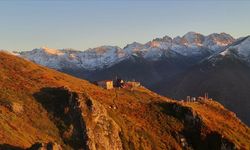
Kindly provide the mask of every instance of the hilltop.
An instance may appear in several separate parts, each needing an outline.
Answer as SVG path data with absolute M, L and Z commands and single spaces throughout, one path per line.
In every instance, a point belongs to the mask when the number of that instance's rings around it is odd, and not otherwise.
M 36 64 L 15 56 L 0 51 L 0 143 L 0 149 L 23 149 L 38 146 L 44 143 L 53 143 L 49 145 L 57 146 L 59 145 L 64 149 L 221 149 L 225 148 L 230 149 L 250 149 L 250 129 L 236 117 L 236 115 L 225 108 L 220 104 L 212 100 L 203 99 L 196 102 L 181 102 L 161 96 L 143 87 L 136 88 L 132 90 L 126 89 L 118 89 L 106 90 L 92 84 L 87 81 L 76 78 Z

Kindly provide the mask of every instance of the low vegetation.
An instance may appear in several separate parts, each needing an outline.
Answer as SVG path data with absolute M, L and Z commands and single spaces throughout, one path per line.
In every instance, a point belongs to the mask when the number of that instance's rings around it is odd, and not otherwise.
M 109 144 L 115 141 L 118 146 L 121 143 L 122 148 L 131 150 L 150 149 L 212 149 L 216 148 L 221 149 L 224 145 L 230 148 L 243 149 L 250 149 L 250 129 L 237 118 L 234 113 L 230 112 L 218 103 L 211 100 L 203 100 L 196 102 L 179 102 L 156 94 L 143 87 L 134 88 L 133 90 L 127 89 L 118 89 L 106 90 L 89 83 L 89 82 L 34 64 L 23 59 L 0 52 L 0 148 L 24 149 L 30 147 L 37 142 L 44 143 L 54 142 L 59 144 L 65 149 L 72 149 L 89 148 L 93 139 L 98 140 L 104 139 L 104 144 L 95 145 L 97 149 L 105 149 L 105 144 Z M 96 131 L 100 131 L 106 134 L 95 137 Z M 15 109 L 21 111 L 13 111 L 14 105 L 21 109 Z M 95 133 L 91 133 L 90 128 Z M 114 136 L 118 132 L 118 137 Z

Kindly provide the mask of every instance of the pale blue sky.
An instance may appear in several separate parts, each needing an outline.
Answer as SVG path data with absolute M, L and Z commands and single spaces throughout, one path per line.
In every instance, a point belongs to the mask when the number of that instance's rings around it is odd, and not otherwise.
M 53 48 L 72 48 L 82 50 L 103 45 L 116 45 L 123 47 L 127 44 L 135 41 L 144 43 L 158 37 L 162 37 L 166 35 L 173 37 L 178 35 L 182 35 L 189 31 L 195 31 L 206 35 L 215 32 L 225 32 L 237 37 L 250 35 L 250 1 L 244 0 L 164 0 L 108 0 L 67 0 L 0 0 L 0 49 L 17 50 L 30 50 L 34 48 L 45 46 Z

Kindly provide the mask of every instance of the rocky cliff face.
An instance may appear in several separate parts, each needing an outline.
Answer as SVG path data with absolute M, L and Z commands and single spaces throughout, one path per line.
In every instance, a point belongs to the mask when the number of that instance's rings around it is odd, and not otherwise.
M 82 128 L 86 128 L 85 132 L 86 136 L 87 144 L 87 149 L 96 150 L 101 149 L 99 150 L 114 149 L 122 149 L 122 143 L 119 134 L 121 132 L 121 128 L 117 124 L 108 114 L 106 109 L 97 101 L 94 100 L 89 96 L 82 94 L 78 94 L 78 96 L 76 99 L 72 99 L 71 103 L 73 103 L 73 108 L 71 109 L 77 109 L 80 116 L 81 124 Z
M 180 105 L 174 103 L 170 104 L 163 104 L 163 106 L 168 108 L 167 110 L 166 108 L 166 113 L 171 114 L 181 120 L 184 124 L 184 128 L 182 132 L 183 136 L 180 137 L 180 141 L 181 141 L 184 148 L 188 149 L 192 148 L 197 149 L 218 149 L 225 150 L 223 149 L 229 150 L 233 150 L 237 149 L 236 145 L 227 138 L 220 134 L 219 132 L 208 129 L 204 121 L 202 116 L 190 108 L 188 107 L 184 107 Z M 203 133 L 206 132 L 208 133 Z
M 83 93 L 77 93 L 69 89 L 62 87 L 56 88 L 44 89 L 36 95 L 36 98 L 40 100 L 42 104 L 46 107 L 49 112 L 53 112 L 53 116 L 51 118 L 59 128 L 64 141 L 66 141 L 73 147 L 77 149 L 80 148 L 95 150 L 98 149 L 122 149 L 122 143 L 119 136 L 121 129 L 116 123 L 108 114 L 106 109 L 100 103 L 89 96 Z M 48 101 L 43 101 L 44 97 L 50 100 Z M 61 121 L 57 121 L 57 117 L 61 117 Z M 53 100 L 53 103 L 48 102 Z M 61 106 L 55 106 L 59 104 Z

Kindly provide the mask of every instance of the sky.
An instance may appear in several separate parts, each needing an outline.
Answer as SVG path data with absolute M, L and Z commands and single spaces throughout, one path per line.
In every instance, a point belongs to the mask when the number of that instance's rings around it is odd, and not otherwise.
M 20 51 L 23 50 L 30 50 L 44 46 L 52 48 L 71 48 L 79 50 L 83 50 L 104 45 L 110 45 L 123 47 L 135 41 L 141 43 L 145 43 L 155 38 L 167 35 L 173 37 L 178 35 L 182 36 L 186 33 L 190 31 L 198 32 L 206 35 L 217 32 L 217 33 L 224 32 L 228 33 L 237 38 L 240 37 L 250 35 L 250 1 L 246 0 L 153 0 L 0 0 L 0 49 Z

